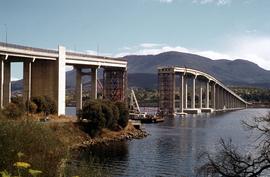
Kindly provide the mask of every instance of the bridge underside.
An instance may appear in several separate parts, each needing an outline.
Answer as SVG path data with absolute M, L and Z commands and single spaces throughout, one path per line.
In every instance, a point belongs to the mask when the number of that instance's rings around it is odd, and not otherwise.
M 225 86 L 220 82 L 213 77 L 205 73 L 193 69 L 170 67 L 172 68 L 159 68 L 158 73 L 159 97 L 159 113 L 166 115 L 175 115 L 196 114 L 204 112 L 225 111 L 240 109 L 245 109 L 248 103 Z
M 66 52 L 66 48 L 59 46 L 59 50 L 52 50 L 32 48 L 10 44 L 6 44 L 0 43 L 0 107 L 2 108 L 11 102 L 11 62 L 23 62 L 23 90 L 22 94 L 24 103 L 33 97 L 40 96 L 47 96 L 51 98 L 57 103 L 58 115 L 65 114 L 66 80 L 66 65 L 74 66 L 76 70 L 76 105 L 77 109 L 82 109 L 82 76 L 86 74 L 82 70 L 86 68 L 90 70 L 89 74 L 91 78 L 91 84 L 90 99 L 97 99 L 97 87 L 98 83 L 97 74 L 98 69 L 102 68 L 104 73 L 103 84 L 103 98 L 114 101 L 126 101 L 127 73 L 126 75 L 127 63 L 126 61 L 110 58 L 95 56 L 79 53 Z

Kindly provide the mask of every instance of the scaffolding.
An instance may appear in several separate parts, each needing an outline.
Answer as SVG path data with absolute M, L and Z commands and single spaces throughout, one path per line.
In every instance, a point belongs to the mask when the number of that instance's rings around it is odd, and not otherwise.
M 126 69 L 118 68 L 105 68 L 103 74 L 103 93 L 104 99 L 107 99 L 112 101 L 116 101 L 127 102 L 126 89 L 127 91 L 127 74 Z
M 163 115 L 169 115 L 174 114 L 175 110 L 175 74 L 171 72 L 172 73 L 160 73 L 158 74 L 159 92 L 159 113 Z

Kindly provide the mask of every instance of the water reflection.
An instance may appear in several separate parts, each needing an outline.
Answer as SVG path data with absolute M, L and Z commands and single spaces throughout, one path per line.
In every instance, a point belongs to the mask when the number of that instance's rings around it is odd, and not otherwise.
M 80 159 L 83 160 L 88 161 L 93 159 L 93 158 L 97 160 L 98 162 L 103 163 L 110 163 L 113 161 L 127 161 L 128 147 L 128 146 L 127 142 L 118 142 L 116 143 L 112 143 L 108 145 L 103 145 L 105 144 L 99 145 L 97 145 L 92 147 L 87 150 L 82 152 L 79 156 Z
M 178 117 L 174 119 L 166 119 L 163 123 L 157 124 L 145 124 L 144 127 L 151 135 L 144 139 L 138 140 L 133 140 L 126 143 L 121 143 L 107 147 L 108 148 L 99 147 L 89 150 L 89 152 L 80 154 L 81 160 L 87 159 L 91 156 L 97 157 L 96 165 L 101 166 L 109 171 L 111 176 L 194 176 L 194 167 L 198 164 L 197 157 L 201 151 L 215 151 L 215 146 L 220 137 L 227 138 L 232 138 L 233 142 L 244 149 L 249 146 L 249 132 L 244 131 L 241 122 L 243 120 L 250 120 L 255 116 L 264 115 L 269 111 L 266 109 L 248 109 L 244 110 L 223 113 L 203 114 L 195 116 Z

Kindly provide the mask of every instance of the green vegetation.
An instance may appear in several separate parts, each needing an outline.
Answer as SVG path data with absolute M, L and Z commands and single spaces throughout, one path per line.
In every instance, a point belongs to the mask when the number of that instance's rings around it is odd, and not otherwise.
M 64 156 L 67 151 L 67 147 L 54 135 L 53 131 L 50 127 L 46 126 L 39 122 L 31 121 L 10 121 L 6 120 L 4 121 L 0 121 L 0 171 L 6 170 L 13 174 L 18 170 L 12 165 L 18 161 L 15 161 L 18 152 L 23 152 L 25 155 L 22 160 L 31 164 L 34 169 L 39 169 L 44 172 L 43 175 L 46 176 L 56 176 L 57 170 L 57 166 L 59 162 Z
M 248 102 L 267 105 L 270 105 L 270 89 L 260 88 L 242 87 L 231 87 L 232 90 L 239 95 L 244 99 L 248 101 Z
M 6 170 L 1 171 L 0 173 L 2 177 L 21 177 L 25 176 L 25 177 L 30 175 L 34 177 L 36 177 L 43 173 L 41 172 L 43 171 L 33 169 L 31 168 L 31 164 L 27 163 L 29 162 L 24 162 L 21 160 L 23 156 L 25 156 L 26 155 L 18 151 L 17 155 L 18 157 L 18 161 L 13 164 L 13 165 L 16 170 L 16 175 L 12 175 L 12 173 L 11 173 Z
M 9 103 L 3 110 L 3 112 L 2 110 L 4 116 L 6 116 L 6 118 L 11 119 L 17 119 L 21 117 L 22 117 L 22 116 L 24 112 L 23 108 L 14 103 Z
M 154 107 L 158 105 L 158 90 L 156 89 L 147 89 L 141 88 L 137 88 L 132 90 L 134 90 L 134 91 L 139 104 L 142 107 Z
M 81 120 L 85 119 L 89 121 L 88 122 L 87 131 L 92 135 L 90 136 L 95 136 L 99 133 L 101 129 L 106 128 L 107 128 L 111 130 L 115 130 L 119 129 L 119 125 L 121 128 L 125 128 L 128 122 L 128 110 L 127 106 L 123 103 L 119 103 L 119 102 L 115 103 L 105 100 L 106 101 L 100 100 L 93 100 L 89 102 L 88 102 L 84 105 L 82 110 L 78 112 L 78 118 Z
M 26 112 L 32 113 L 33 114 L 37 112 L 37 108 L 38 108 L 36 104 L 32 101 L 27 101 L 25 104 L 25 108 Z
M 49 98 L 45 96 L 43 97 L 35 97 L 30 101 L 23 104 L 21 97 L 16 97 L 12 98 L 12 103 L 8 104 L 4 109 L 0 111 L 0 176 L 5 177 L 12 177 L 17 176 L 21 177 L 32 176 L 42 176 L 46 177 L 78 175 L 82 177 L 85 176 L 104 176 L 105 173 L 103 169 L 90 164 L 84 164 L 71 171 L 70 167 L 75 168 L 73 162 L 74 157 L 69 154 L 72 154 L 69 147 L 89 140 L 90 138 L 86 133 L 80 130 L 81 123 L 63 122 L 38 122 L 35 116 L 40 115 L 25 114 L 26 111 L 30 113 L 39 113 L 52 114 L 56 112 L 56 104 Z M 91 101 L 84 105 L 84 109 L 82 110 L 80 115 L 81 119 L 87 119 L 88 123 L 82 125 L 91 133 L 96 134 L 104 128 L 115 131 L 124 128 L 128 122 L 128 110 L 125 104 L 121 103 L 115 103 L 108 101 L 95 100 L 97 101 Z M 87 165 L 91 166 L 88 169 Z
M 49 97 L 47 96 L 41 96 L 37 97 L 33 97 L 32 99 L 32 102 L 36 104 L 37 107 L 36 110 L 37 113 L 42 113 L 40 112 L 47 114 L 45 115 L 51 114 L 55 114 L 57 111 L 56 103 Z
M 129 111 L 128 110 L 125 104 L 121 102 L 117 102 L 116 105 L 119 111 L 118 125 L 119 125 L 124 128 L 125 127 L 127 126 L 128 122 Z

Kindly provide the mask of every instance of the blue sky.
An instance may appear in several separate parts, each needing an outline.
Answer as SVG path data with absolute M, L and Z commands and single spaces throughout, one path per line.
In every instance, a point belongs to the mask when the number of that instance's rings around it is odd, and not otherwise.
M 266 69 L 270 70 L 270 0 L 75 0 L 4 0 L 0 0 L 0 40 L 5 42 L 6 30 L 8 34 L 8 42 L 19 44 L 45 48 L 57 48 L 58 44 L 66 46 L 70 50 L 88 52 L 95 55 L 98 47 L 99 54 L 111 56 L 121 56 L 131 54 L 156 54 L 161 52 L 173 50 L 177 51 L 193 53 L 209 57 L 213 59 L 230 59 L 243 58 L 254 62 Z M 14 65 L 12 71 L 12 78 L 21 78 L 21 65 Z

